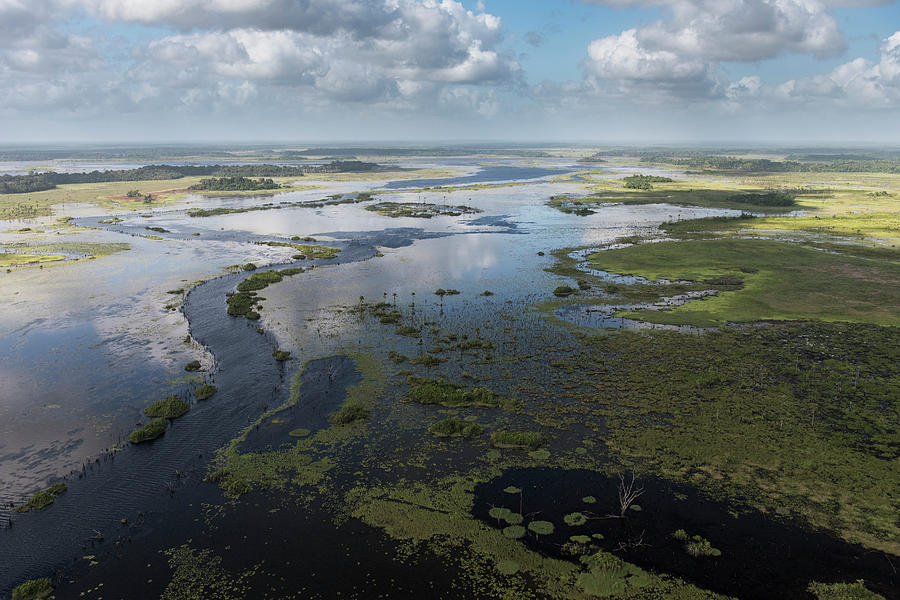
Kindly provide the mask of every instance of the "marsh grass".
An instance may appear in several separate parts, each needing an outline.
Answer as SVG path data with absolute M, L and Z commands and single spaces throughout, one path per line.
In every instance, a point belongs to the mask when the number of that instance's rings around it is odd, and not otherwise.
M 168 396 L 165 400 L 158 401 L 145 408 L 143 412 L 147 417 L 156 418 L 164 418 L 173 419 L 185 415 L 190 409 L 190 405 L 173 394 Z
M 408 393 L 409 400 L 422 404 L 431 405 L 436 404 L 448 407 L 474 406 L 481 407 L 500 407 L 505 403 L 494 394 L 492 390 L 481 387 L 475 387 L 471 390 L 467 390 L 464 386 L 443 380 L 410 376 L 407 381 L 411 387 Z
M 331 423 L 337 425 L 348 425 L 358 421 L 364 421 L 368 419 L 371 412 L 369 408 L 361 403 L 351 402 L 345 402 L 343 406 L 329 417 Z
M 33 510 L 40 510 L 54 503 L 56 497 L 67 490 L 67 484 L 60 482 L 52 485 L 48 488 L 37 492 L 28 499 L 26 503 L 15 508 L 15 512 L 23 513 Z
M 497 448 L 522 449 L 528 449 L 534 451 L 547 444 L 547 438 L 542 434 L 535 432 L 518 432 L 502 430 L 492 432 L 490 441 L 491 445 Z
M 740 282 L 740 288 L 664 311 L 623 311 L 622 316 L 659 323 L 713 326 L 731 322 L 814 319 L 874 323 L 882 325 L 900 324 L 900 263 L 831 254 L 796 244 L 764 240 L 738 239 L 714 239 L 645 244 L 591 254 L 588 259 L 595 268 L 617 273 L 636 274 L 650 279 L 687 280 L 706 282 L 713 287 L 734 286 Z
M 464 421 L 456 418 L 448 418 L 437 422 L 428 427 L 428 431 L 434 435 L 440 437 L 457 437 L 472 438 L 480 435 L 484 432 L 484 427 L 477 423 Z
M 143 427 L 133 431 L 129 435 L 129 442 L 136 444 L 151 441 L 163 435 L 169 424 L 169 420 L 165 418 L 157 418 L 144 425 Z
M 213 396 L 218 390 L 217 386 L 210 384 L 204 384 L 194 390 L 193 393 L 196 398 L 201 401 L 206 400 Z
M 50 578 L 42 578 L 28 581 L 14 588 L 12 593 L 11 600 L 43 600 L 49 597 L 54 591 Z

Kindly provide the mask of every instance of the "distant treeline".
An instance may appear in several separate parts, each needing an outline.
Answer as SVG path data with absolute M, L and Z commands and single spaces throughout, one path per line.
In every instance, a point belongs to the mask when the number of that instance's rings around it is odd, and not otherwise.
M 253 179 L 240 176 L 235 177 L 227 177 L 202 179 L 200 183 L 191 186 L 187 189 L 194 190 L 225 191 L 249 191 L 278 189 L 283 186 L 275 182 L 271 178 Z
M 867 172 L 900 173 L 900 161 L 876 159 L 842 159 L 823 162 L 809 162 L 792 160 L 778 161 L 713 155 L 685 156 L 669 153 L 642 153 L 641 161 L 647 163 L 663 163 L 705 171 L 717 171 L 751 173 L 756 172 L 770 173 L 785 172 Z
M 110 170 L 73 173 L 42 172 L 25 175 L 0 175 L 0 193 L 25 193 L 52 189 L 61 184 L 95 183 L 129 181 L 167 180 L 193 176 L 230 177 L 301 177 L 307 173 L 366 172 L 381 169 L 379 164 L 357 161 L 335 161 L 325 165 L 286 166 L 270 164 L 218 165 L 149 165 L 134 169 Z
M 462 156 L 485 155 L 512 155 L 526 157 L 548 157 L 553 156 L 545 151 L 519 146 L 451 146 L 429 147 L 324 147 L 295 151 L 281 151 L 278 156 L 285 159 L 296 158 L 321 157 L 342 157 L 363 155 L 372 156 Z

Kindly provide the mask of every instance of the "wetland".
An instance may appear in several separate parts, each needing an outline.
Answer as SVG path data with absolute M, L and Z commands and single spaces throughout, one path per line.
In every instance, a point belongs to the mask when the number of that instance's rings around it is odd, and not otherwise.
M 538 156 L 510 149 L 508 156 L 378 155 L 350 174 L 296 162 L 252 181 L 211 162 L 202 171 L 230 177 L 202 184 L 187 173 L 164 199 L 133 203 L 122 193 L 148 181 L 59 182 L 13 204 L 5 193 L 0 228 L 0 339 L 0 598 L 399 598 L 641 598 L 645 599 L 900 598 L 900 280 L 898 174 L 840 173 L 854 185 L 838 187 L 826 172 L 687 173 L 686 165 L 623 155 L 585 163 L 591 152 L 549 150 Z

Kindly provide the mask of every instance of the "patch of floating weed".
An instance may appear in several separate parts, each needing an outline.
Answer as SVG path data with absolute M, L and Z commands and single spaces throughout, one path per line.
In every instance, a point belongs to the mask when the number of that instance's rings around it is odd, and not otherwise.
M 285 361 L 290 360 L 291 356 L 291 351 L 286 351 L 277 349 L 273 351 L 273 356 L 275 360 L 281 362 Z
M 184 370 L 190 372 L 197 372 L 202 370 L 202 366 L 199 360 L 193 360 L 185 365 Z
M 572 526 L 581 526 L 587 523 L 588 519 L 583 513 L 579 512 L 574 512 L 568 514 L 564 516 L 564 521 L 567 525 Z
M 172 578 L 161 595 L 159 600 L 182 600 L 190 598 L 215 598 L 219 600 L 237 600 L 248 597 L 251 588 L 246 581 L 258 573 L 258 567 L 252 567 L 235 576 L 222 567 L 222 558 L 213 554 L 210 550 L 196 550 L 187 545 L 184 545 L 164 552 L 168 560 L 169 566 L 173 571 Z

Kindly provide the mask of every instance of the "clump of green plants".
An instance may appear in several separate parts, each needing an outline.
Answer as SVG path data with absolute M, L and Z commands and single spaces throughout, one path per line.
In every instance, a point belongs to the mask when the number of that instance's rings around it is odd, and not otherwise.
M 588 594 L 601 597 L 616 596 L 648 586 L 652 583 L 652 578 L 647 572 L 634 565 L 622 561 L 614 555 L 603 551 L 599 551 L 593 554 L 581 557 L 581 561 L 589 570 L 578 575 L 577 580 L 578 585 Z
M 199 400 L 206 400 L 213 396 L 218 390 L 216 386 L 211 384 L 204 384 L 199 387 L 193 391 L 194 396 Z
M 249 277 L 238 284 L 237 289 L 240 292 L 258 291 L 273 283 L 279 282 L 283 280 L 282 274 L 279 271 L 271 270 L 254 273 Z
M 67 490 L 67 484 L 60 482 L 52 485 L 48 488 L 37 492 L 30 497 L 26 503 L 15 508 L 15 512 L 23 513 L 33 510 L 40 510 L 51 504 L 55 501 L 56 497 Z
M 428 427 L 428 431 L 432 434 L 439 437 L 459 437 L 472 438 L 481 435 L 485 428 L 476 422 L 468 422 L 455 418 L 448 418 L 437 422 Z
M 471 391 L 458 384 L 442 380 L 410 376 L 407 381 L 411 386 L 407 397 L 412 401 L 429 405 L 437 404 L 448 407 L 472 406 L 491 407 L 497 407 L 501 405 L 501 400 L 495 396 L 492 390 L 481 387 L 474 387 Z
M 263 299 L 257 296 L 256 292 L 237 292 L 228 295 L 226 299 L 227 307 L 227 313 L 231 316 L 242 316 L 252 320 L 260 319 L 259 313 L 253 310 L 254 306 Z
M 721 551 L 713 547 L 708 540 L 698 535 L 690 536 L 684 529 L 678 529 L 673 534 L 673 538 L 682 543 L 684 548 L 687 553 L 696 558 L 707 557 L 716 557 L 721 556 Z
M 336 412 L 331 415 L 329 419 L 332 424 L 339 425 L 347 425 L 359 421 L 363 421 L 368 419 L 370 415 L 370 410 L 359 402 L 347 402 Z
M 484 290 L 480 295 L 484 297 L 494 296 L 493 295 L 495 294 L 493 292 L 489 290 Z
M 185 365 L 184 370 L 190 372 L 196 372 L 202 370 L 202 366 L 199 360 L 193 360 Z
M 389 359 L 396 364 L 400 364 L 408 360 L 408 357 L 402 354 L 395 351 L 391 350 L 388 355 Z
M 18 586 L 13 590 L 11 600 L 43 600 L 52 594 L 54 590 L 50 578 L 41 578 L 28 581 Z
M 571 287 L 567 285 L 557 286 L 553 291 L 553 294 L 558 297 L 567 297 L 575 293 L 576 289 Z
M 136 444 L 153 440 L 164 434 L 169 422 L 167 418 L 157 418 L 147 424 L 141 428 L 133 431 L 129 435 L 129 442 Z
M 287 351 L 277 349 L 273 351 L 273 356 L 275 360 L 281 362 L 289 360 L 291 357 L 291 351 Z
M 144 409 L 144 413 L 147 417 L 156 418 L 167 418 L 171 419 L 180 417 L 187 413 L 190 409 L 189 404 L 178 398 L 175 394 L 171 394 L 166 399 L 155 402 Z
M 161 227 L 155 226 L 146 226 L 145 229 L 148 230 L 160 233 L 167 233 L 170 231 Z
M 572 526 L 581 526 L 587 523 L 588 518 L 584 514 L 580 512 L 574 512 L 564 516 L 564 521 L 567 525 Z
M 414 364 L 419 364 L 428 367 L 434 367 L 439 365 L 447 360 L 436 356 L 432 354 L 424 354 L 424 355 L 411 359 L 410 362 Z
M 453 289 L 448 289 L 438 288 L 434 293 L 439 296 L 442 297 L 446 295 L 457 295 L 461 293 L 459 290 Z
M 421 336 L 421 330 L 415 327 L 411 326 L 403 326 L 395 330 L 395 334 L 400 336 L 417 338 Z
M 257 265 L 251 262 L 249 262 L 244 264 L 241 268 L 245 271 L 254 271 L 258 268 Z
M 883 596 L 867 589 L 864 580 L 857 580 L 856 582 L 850 583 L 831 583 L 813 582 L 808 586 L 807 590 L 816 597 L 817 600 L 884 600 Z
M 499 430 L 491 433 L 491 445 L 497 448 L 514 448 L 536 450 L 547 444 L 547 438 L 542 434 L 535 432 L 516 432 L 503 430 Z

